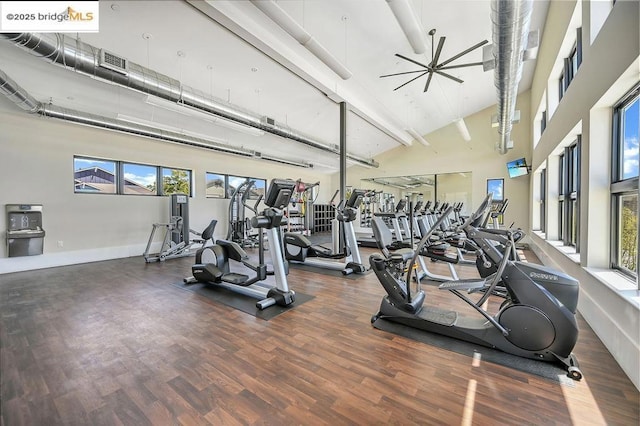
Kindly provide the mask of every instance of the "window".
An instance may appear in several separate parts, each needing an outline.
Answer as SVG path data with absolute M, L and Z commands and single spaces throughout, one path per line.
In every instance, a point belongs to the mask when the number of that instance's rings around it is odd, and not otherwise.
M 206 175 L 206 180 L 207 184 L 206 195 L 209 198 L 231 198 L 239 187 L 249 181 L 253 181 L 250 191 L 246 197 L 247 199 L 258 200 L 260 196 L 264 197 L 266 194 L 266 180 L 259 178 L 239 176 L 229 175 L 207 172 Z M 244 193 L 244 188 L 240 190 Z
M 504 201 L 504 179 L 487 179 L 487 193 L 492 192 L 492 201 Z
M 89 193 L 116 194 L 116 178 L 117 162 L 83 157 L 74 157 L 74 192 L 79 193 Z
M 225 198 L 225 191 L 226 175 L 208 172 L 206 174 L 206 197 L 211 198 Z
M 231 198 L 241 184 L 245 182 L 248 178 L 244 177 L 235 176 L 229 175 L 227 178 L 227 198 Z
M 256 200 L 262 196 L 263 198 L 266 194 L 266 180 L 264 179 L 260 179 L 252 178 L 253 181 L 254 179 L 254 184 L 251 189 L 249 197 L 250 199 L 254 199 Z
M 540 226 L 539 228 L 541 232 L 546 232 L 545 211 L 546 213 L 546 169 L 542 169 L 539 176 L 540 182 L 539 180 L 540 187 L 539 185 L 540 212 L 539 210 L 540 218 Z
M 182 169 L 162 168 L 162 195 L 169 195 L 179 193 L 191 196 L 191 171 Z
M 640 109 L 639 102 L 640 85 L 630 92 L 614 107 L 613 152 L 612 182 L 611 186 L 613 219 L 611 261 L 613 267 L 633 277 L 637 277 L 638 267 L 638 191 L 639 169 L 639 129 Z
M 140 195 L 157 195 L 157 188 L 158 174 L 156 166 L 145 165 L 129 163 L 123 163 L 122 165 L 123 185 L 121 194 Z
M 564 205 L 566 188 L 565 181 L 565 171 L 566 167 L 565 160 L 565 155 L 564 153 L 560 155 L 559 164 L 559 180 L 558 215 L 559 213 L 558 222 L 558 236 L 560 240 L 564 240 L 565 222 L 565 210 Z
M 561 99 L 568 88 L 571 82 L 576 75 L 579 67 L 582 61 L 582 28 L 577 28 L 576 41 L 569 55 L 564 60 L 563 70 L 559 79 L 559 99 Z
M 546 110 L 542 112 L 541 124 L 540 125 L 541 127 L 540 132 L 541 136 L 544 132 L 546 128 L 547 124 L 547 112 Z
M 565 148 L 563 154 L 560 155 L 559 206 L 559 237 L 565 245 L 572 246 L 579 252 L 579 226 L 580 204 L 579 199 L 580 177 L 580 135 L 577 140 L 569 146 Z
M 102 193 L 136 195 L 168 195 L 176 193 L 184 193 L 192 197 L 191 186 L 192 171 L 188 170 L 168 168 L 154 165 L 149 165 L 76 156 L 74 156 L 74 193 Z

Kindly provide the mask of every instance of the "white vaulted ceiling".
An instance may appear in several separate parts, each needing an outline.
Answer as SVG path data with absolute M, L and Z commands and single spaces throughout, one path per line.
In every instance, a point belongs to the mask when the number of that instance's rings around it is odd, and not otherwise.
M 439 59 L 445 60 L 485 39 L 491 41 L 492 31 L 490 1 L 415 0 L 411 3 L 428 44 L 425 54 L 414 54 L 386 0 L 282 0 L 275 3 L 353 74 L 345 81 L 249 1 L 102 1 L 100 5 L 100 33 L 66 34 L 98 48 L 105 49 L 138 64 L 178 80 L 183 84 L 260 116 L 266 116 L 316 140 L 328 144 L 339 144 L 339 101 L 345 101 L 349 107 L 347 130 L 347 151 L 360 157 L 370 158 L 414 139 L 404 129 L 411 128 L 423 135 L 496 103 L 493 71 L 484 72 L 482 66 L 453 69 L 447 72 L 465 82 L 461 84 L 435 74 L 427 92 L 423 92 L 426 76 L 395 90 L 399 86 L 417 74 L 385 78 L 380 75 L 416 70 L 420 68 L 394 55 L 399 54 L 421 63 L 430 63 L 432 53 L 427 31 L 436 29 L 435 44 L 440 36 L 447 37 Z M 112 118 L 138 119 L 207 136 L 233 146 L 240 146 L 279 158 L 310 162 L 318 172 L 335 172 L 338 168 L 338 156 L 272 134 L 252 135 L 147 103 L 146 94 L 89 77 L 40 58 L 0 38 L 0 69 L 39 101 Z M 530 29 L 543 29 L 548 1 L 535 1 Z M 519 92 L 530 88 L 535 60 L 526 62 Z M 453 62 L 459 64 L 483 61 L 481 47 Z

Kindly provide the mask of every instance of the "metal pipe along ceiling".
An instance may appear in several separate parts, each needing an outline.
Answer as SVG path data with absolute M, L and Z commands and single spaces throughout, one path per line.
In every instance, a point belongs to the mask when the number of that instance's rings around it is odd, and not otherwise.
M 170 131 L 162 130 L 149 126 L 145 126 L 65 108 L 49 104 L 43 104 L 34 98 L 5 73 L 0 69 L 0 92 L 22 109 L 30 113 L 39 115 L 116 131 L 203 148 L 238 156 L 261 158 L 261 154 L 244 148 L 237 148 L 205 139 Z M 300 167 L 312 167 L 306 163 L 301 163 Z M 269 156 L 266 160 L 273 160 Z
M 0 35 L 31 53 L 75 71 L 170 101 L 187 106 L 280 136 L 326 152 L 339 154 L 339 147 L 334 144 L 327 144 L 314 140 L 310 137 L 272 120 L 263 120 L 261 116 L 240 108 L 229 103 L 182 84 L 177 80 L 145 67 L 104 51 L 91 45 L 65 35 L 56 33 L 4 33 Z M 378 168 L 378 163 L 371 159 L 367 159 L 347 153 L 347 158 L 364 165 Z M 105 53 L 111 56 L 112 61 L 104 61 Z M 115 60 L 118 66 L 109 65 Z
M 513 117 L 515 110 L 518 86 L 522 75 L 523 63 L 523 55 L 526 45 L 532 11 L 532 0 L 493 0 L 491 4 L 491 18 L 493 25 L 493 54 L 496 61 L 494 77 L 494 83 L 497 91 L 498 103 L 498 125 L 499 139 L 497 149 L 502 154 L 506 153 L 511 134 Z

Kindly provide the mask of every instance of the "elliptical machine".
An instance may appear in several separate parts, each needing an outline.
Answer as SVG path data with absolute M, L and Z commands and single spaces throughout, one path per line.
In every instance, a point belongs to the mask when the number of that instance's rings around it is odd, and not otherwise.
M 421 249 L 429 239 L 429 234 L 423 237 L 411 257 L 407 253 L 391 254 L 386 257 L 374 253 L 370 258 L 371 266 L 387 294 L 383 299 L 379 311 L 371 319 L 374 328 L 379 321 L 386 320 L 424 331 L 436 333 L 503 351 L 521 357 L 550 362 L 561 362 L 566 369 L 570 378 L 580 380 L 582 375 L 572 351 L 578 338 L 578 329 L 575 317 L 578 299 L 579 283 L 572 277 L 547 267 L 510 260 L 508 255 L 503 255 L 497 271 L 490 279 L 461 280 L 445 282 L 438 289 L 451 292 L 480 313 L 480 318 L 463 317 L 457 312 L 424 305 L 425 294 L 417 283 L 415 290 L 411 289 L 411 272 Z M 489 233 L 474 228 L 471 224 L 490 204 L 491 192 L 485 199 L 480 209 L 463 224 L 464 231 L 475 233 L 475 239 L 483 249 L 492 246 L 491 240 L 497 231 L 509 235 L 510 230 L 493 230 Z M 494 316 L 486 311 L 483 305 L 499 282 L 505 285 L 508 297 Z M 475 302 L 465 295 L 461 290 L 473 293 L 485 288 L 479 300 Z M 405 277 L 398 277 L 399 264 L 404 264 L 410 259 Z M 438 226 L 451 211 L 451 206 L 437 221 L 433 229 Z M 506 244 L 510 246 L 512 239 L 508 238 Z
M 288 204 L 295 184 L 292 180 L 273 179 L 270 184 L 265 203 L 268 208 L 258 215 L 251 219 L 251 226 L 259 229 L 259 263 L 252 262 L 247 254 L 240 245 L 232 241 L 222 240 L 217 240 L 216 244 L 202 248 L 196 254 L 196 263 L 191 268 L 193 276 L 184 279 L 185 284 L 192 284 L 198 282 L 219 286 L 235 292 L 259 299 L 255 306 L 261 310 L 276 304 L 282 306 L 291 305 L 295 300 L 295 292 L 289 288 L 286 275 L 287 271 L 282 254 L 282 245 L 279 229 L 282 223 L 283 215 L 282 209 Z M 264 261 L 263 238 L 263 229 L 267 230 L 269 245 L 276 282 L 275 286 L 262 284 L 267 276 L 267 266 Z M 255 272 L 253 278 L 243 274 L 231 272 L 228 260 L 233 260 L 241 263 Z M 213 234 L 213 228 L 208 235 L 210 239 Z
M 356 219 L 358 209 L 367 191 L 355 188 L 345 206 L 337 209 L 337 220 L 342 226 L 342 234 L 345 239 L 344 252 L 334 253 L 331 249 L 318 245 L 313 245 L 309 239 L 302 235 L 295 233 L 285 233 L 284 237 L 286 258 L 289 262 L 336 270 L 341 270 L 343 275 L 366 272 L 367 268 L 362 262 L 352 221 Z

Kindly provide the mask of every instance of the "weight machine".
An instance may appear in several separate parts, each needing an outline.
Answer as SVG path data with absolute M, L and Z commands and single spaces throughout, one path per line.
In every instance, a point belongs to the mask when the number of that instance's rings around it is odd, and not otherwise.
M 233 193 L 229 205 L 229 226 L 226 239 L 236 243 L 243 247 L 256 247 L 258 244 L 258 235 L 249 233 L 252 228 L 251 220 L 245 216 L 245 209 L 248 209 L 257 215 L 257 208 L 263 197 L 262 193 L 252 207 L 247 202 L 251 194 L 251 190 L 255 185 L 255 181 L 248 178 L 244 182 L 237 187 Z
M 187 256 L 192 254 L 194 250 L 202 246 L 206 242 L 201 238 L 202 234 L 189 228 L 189 216 L 188 195 L 184 194 L 172 194 L 170 197 L 171 202 L 170 219 L 168 223 L 154 223 L 152 229 L 146 248 L 143 254 L 146 263 Z M 150 252 L 156 234 L 159 230 L 164 232 L 164 234 L 159 252 L 155 253 Z M 194 234 L 197 238 L 190 239 L 190 234 Z

